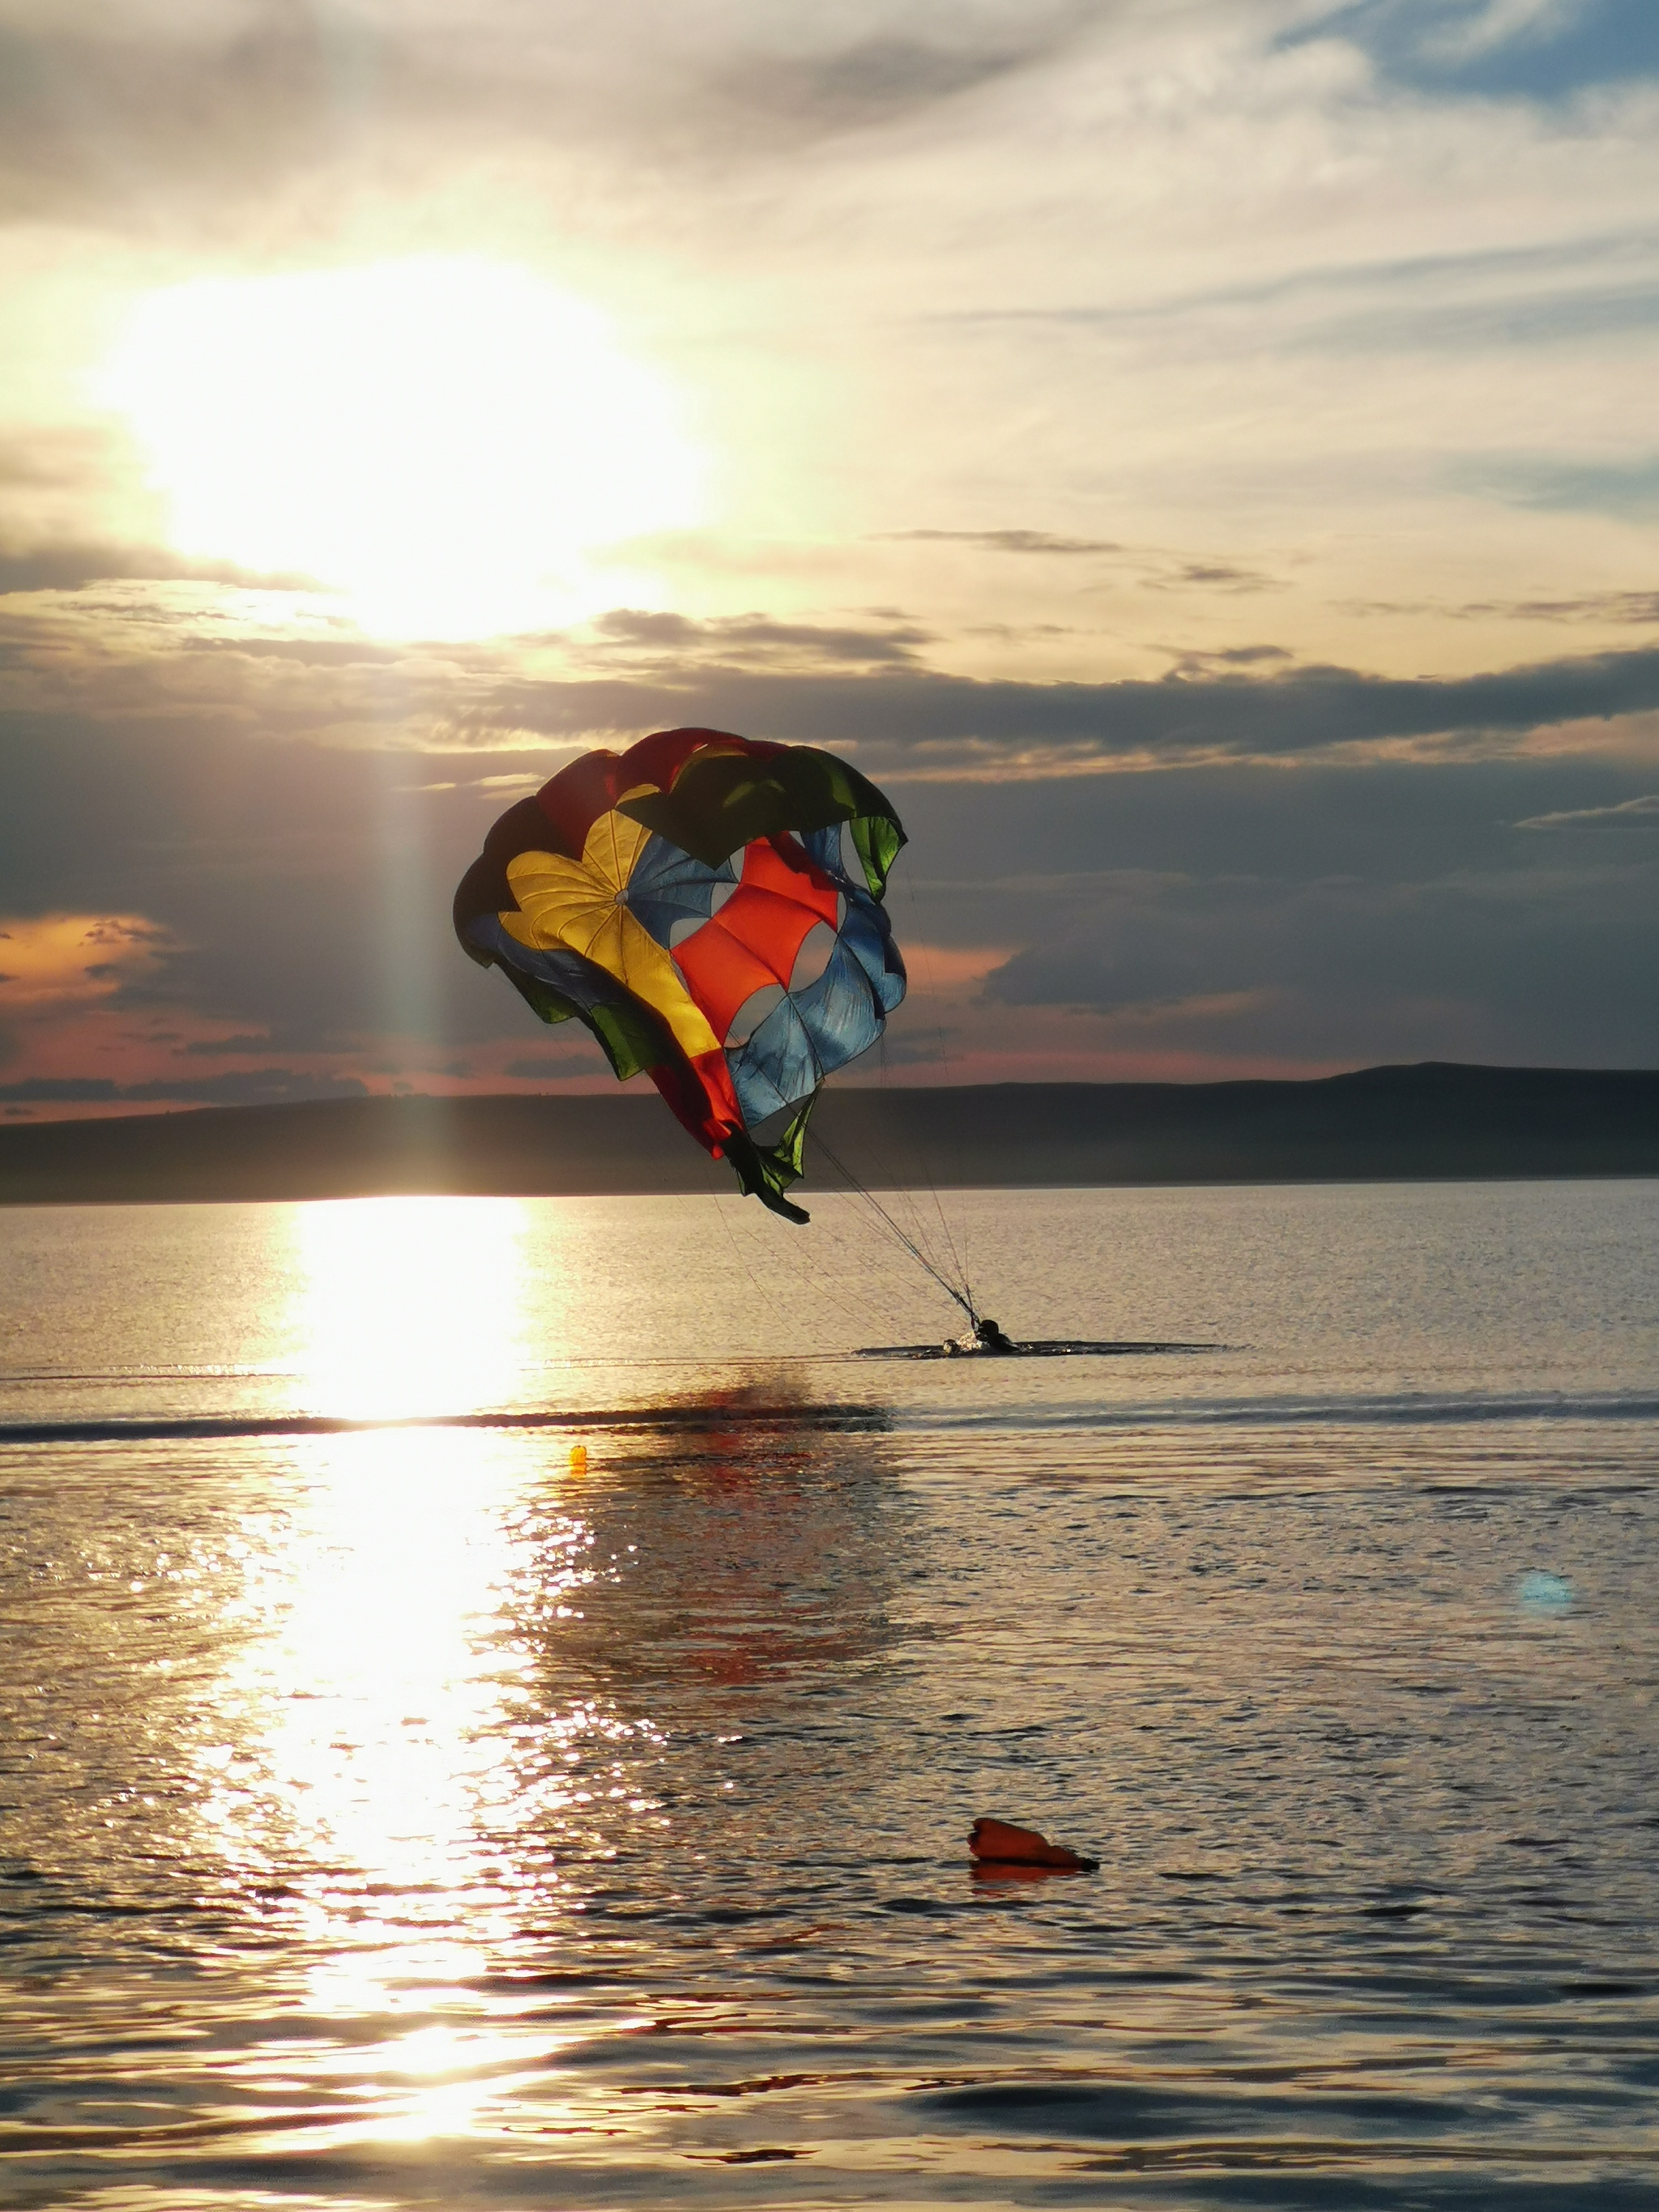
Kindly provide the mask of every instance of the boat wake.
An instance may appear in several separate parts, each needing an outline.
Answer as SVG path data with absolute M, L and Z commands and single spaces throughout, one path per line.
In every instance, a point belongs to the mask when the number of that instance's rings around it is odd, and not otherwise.
M 549 1431 L 605 1429 L 704 1432 L 738 1430 L 882 1430 L 890 1424 L 885 1408 L 855 1405 L 765 1404 L 744 1401 L 596 1409 L 510 1410 L 383 1418 L 244 1413 L 51 1420 L 0 1424 L 0 1446 L 327 1436 L 372 1431 L 422 1430 Z
M 908 1360 L 1035 1358 L 1073 1357 L 1119 1357 L 1213 1353 L 1236 1348 L 1220 1344 L 1178 1341 L 1094 1340 L 1066 1339 L 1010 1342 L 994 1348 L 957 1340 L 912 1346 L 859 1347 L 859 1358 Z

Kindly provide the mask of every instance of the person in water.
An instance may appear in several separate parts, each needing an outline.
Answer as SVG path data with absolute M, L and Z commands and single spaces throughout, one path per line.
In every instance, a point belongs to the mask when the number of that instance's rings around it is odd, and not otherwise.
M 1019 1348 L 1003 1332 L 994 1319 L 975 1316 L 971 1330 L 957 1338 L 947 1340 L 941 1348 L 945 1356 L 967 1356 L 978 1354 L 1010 1355 L 1016 1353 Z

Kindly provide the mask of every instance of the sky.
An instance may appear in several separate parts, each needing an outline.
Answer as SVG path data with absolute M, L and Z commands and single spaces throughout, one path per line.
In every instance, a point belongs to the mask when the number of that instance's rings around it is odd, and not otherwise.
M 1659 9 L 1632 0 L 0 0 L 0 1115 L 16 1120 L 374 1092 L 588 1089 L 611 1079 L 575 1024 L 550 1030 L 453 944 L 449 896 L 493 817 L 582 750 L 688 723 L 829 746 L 885 787 L 911 833 L 889 898 L 913 983 L 884 1051 L 890 1080 L 1212 1080 L 1435 1059 L 1529 1065 L 1654 1066 L 1659 948 Z

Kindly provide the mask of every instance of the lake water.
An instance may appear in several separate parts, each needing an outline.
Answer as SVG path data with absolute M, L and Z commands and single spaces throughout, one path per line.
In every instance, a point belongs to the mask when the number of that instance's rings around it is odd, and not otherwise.
M 1659 1182 L 963 1194 L 915 1206 L 1014 1335 L 1198 1340 L 1220 1351 L 1061 1361 L 874 1362 L 854 1348 L 945 1335 L 951 1310 L 842 1198 L 797 1232 L 738 1200 L 377 1200 L 304 1206 L 22 1210 L 0 1214 L 0 2203 L 125 2212 L 695 2205 L 1652 2208 L 1659 2200 Z M 1087 1876 L 976 1878 L 965 1834 L 984 1813 L 1031 1823 L 1102 1859 Z M 280 1433 L 294 1413 L 366 1425 Z M 526 1426 L 447 1425 L 477 1413 L 516 1413 Z

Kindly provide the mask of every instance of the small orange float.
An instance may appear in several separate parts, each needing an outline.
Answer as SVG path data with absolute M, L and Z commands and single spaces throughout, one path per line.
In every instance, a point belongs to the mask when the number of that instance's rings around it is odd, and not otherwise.
M 1099 1862 L 1051 1843 L 1038 1832 L 990 1816 L 975 1819 L 969 1837 L 970 1851 L 978 1865 L 988 1868 L 1025 1868 L 1067 1872 L 1093 1872 L 1098 1869 Z

